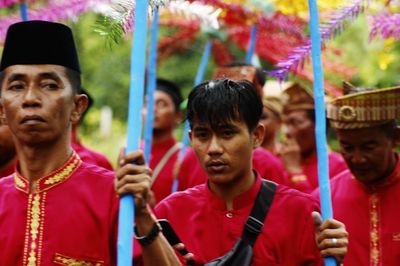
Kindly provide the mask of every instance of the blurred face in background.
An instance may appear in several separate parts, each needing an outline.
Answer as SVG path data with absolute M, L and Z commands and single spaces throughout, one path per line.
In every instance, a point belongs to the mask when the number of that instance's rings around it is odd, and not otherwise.
M 176 109 L 174 102 L 169 94 L 165 92 L 160 90 L 156 90 L 154 96 L 154 115 L 153 130 L 153 134 L 156 134 L 160 132 L 172 132 L 179 123 L 182 118 L 182 115 L 180 111 Z M 147 114 L 147 110 L 144 106 L 143 114 L 146 119 Z
M 298 144 L 300 146 L 301 152 L 302 157 L 306 157 L 310 155 L 314 152 L 316 147 L 315 134 L 315 124 L 313 120 L 309 116 L 308 112 L 305 110 L 294 110 L 284 115 L 283 121 L 286 128 L 286 132 L 285 133 L 287 138 L 291 138 L 295 140 Z
M 264 134 L 264 141 L 267 142 L 275 138 L 277 133 L 278 132 L 280 128 L 282 123 L 280 118 L 273 111 L 268 108 L 264 106 L 263 108 L 263 112 L 259 123 L 263 124 L 265 129 Z

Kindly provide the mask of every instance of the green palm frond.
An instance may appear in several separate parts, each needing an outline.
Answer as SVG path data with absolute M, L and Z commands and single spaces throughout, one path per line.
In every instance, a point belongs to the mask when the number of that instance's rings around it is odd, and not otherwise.
M 115 44 L 119 44 L 124 38 L 128 31 L 127 26 L 129 27 L 130 22 L 132 19 L 132 14 L 134 6 L 134 1 L 120 1 L 111 7 L 109 14 L 104 16 L 96 22 L 94 31 L 98 33 L 106 39 L 106 45 L 112 48 Z

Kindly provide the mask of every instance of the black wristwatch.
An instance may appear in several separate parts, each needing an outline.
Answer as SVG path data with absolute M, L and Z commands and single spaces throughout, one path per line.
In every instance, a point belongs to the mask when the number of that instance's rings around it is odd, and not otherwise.
M 143 236 L 139 236 L 137 230 L 136 225 L 134 229 L 135 233 L 135 238 L 137 239 L 141 246 L 147 246 L 151 244 L 158 236 L 159 234 L 162 230 L 162 228 L 158 222 L 156 221 L 153 226 L 151 230 L 147 235 Z

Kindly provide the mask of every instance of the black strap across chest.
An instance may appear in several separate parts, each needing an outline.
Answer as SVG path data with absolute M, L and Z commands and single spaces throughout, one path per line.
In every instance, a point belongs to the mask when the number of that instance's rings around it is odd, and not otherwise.
M 263 180 L 255 202 L 243 230 L 241 239 L 250 245 L 253 246 L 258 236 L 261 232 L 264 224 L 265 219 L 268 213 L 274 197 L 276 190 L 277 185 L 273 182 L 267 180 Z

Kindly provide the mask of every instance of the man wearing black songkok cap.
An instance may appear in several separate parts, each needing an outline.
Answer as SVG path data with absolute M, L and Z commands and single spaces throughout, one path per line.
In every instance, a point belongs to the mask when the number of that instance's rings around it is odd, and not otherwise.
M 175 255 L 162 236 L 158 234 L 158 225 L 146 204 L 146 199 L 151 171 L 146 168 L 140 178 L 132 178 L 127 184 L 122 184 L 116 179 L 115 190 L 113 184 L 114 173 L 83 162 L 70 146 L 70 137 L 71 125 L 79 120 L 87 105 L 87 96 L 78 94 L 80 89 L 80 67 L 71 30 L 63 24 L 40 21 L 15 23 L 8 30 L 1 62 L 0 118 L 6 121 L 12 132 L 16 147 L 18 162 L 16 173 L 0 180 L 0 255 L 1 265 L 116 265 L 116 235 L 118 204 L 117 190 L 118 195 L 124 194 L 127 186 L 136 187 L 136 223 L 138 234 L 148 241 L 142 241 L 144 260 L 147 265 L 169 265 L 177 263 Z M 128 157 L 121 157 L 119 161 L 130 161 Z

